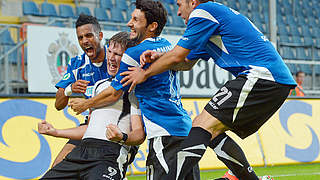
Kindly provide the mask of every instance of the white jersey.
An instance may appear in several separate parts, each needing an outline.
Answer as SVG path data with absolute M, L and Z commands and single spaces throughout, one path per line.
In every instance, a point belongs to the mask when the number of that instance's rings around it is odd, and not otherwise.
M 129 133 L 131 130 L 131 125 L 130 114 L 124 112 L 129 112 L 129 110 L 130 106 L 126 106 L 124 101 L 128 98 L 127 97 L 125 98 L 119 99 L 116 103 L 103 107 L 95 109 L 92 111 L 88 127 L 83 137 L 83 139 L 88 138 L 93 138 L 105 140 L 109 140 L 106 137 L 106 126 L 110 124 L 114 124 L 118 126 L 122 132 Z M 111 79 L 105 79 L 99 81 L 95 84 L 94 89 L 93 96 L 95 96 L 105 89 L 109 87 L 111 82 Z

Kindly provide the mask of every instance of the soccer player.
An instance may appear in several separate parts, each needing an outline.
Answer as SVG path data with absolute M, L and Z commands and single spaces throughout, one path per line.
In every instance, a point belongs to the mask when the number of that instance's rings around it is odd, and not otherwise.
M 151 180 L 156 180 L 163 179 L 172 171 L 176 171 L 176 166 L 168 162 L 176 156 L 177 150 L 183 140 L 188 134 L 191 128 L 192 122 L 186 111 L 183 109 L 180 95 L 179 82 L 176 76 L 177 72 L 173 70 L 167 70 L 161 74 L 151 77 L 144 83 L 138 86 L 135 90 L 135 94 L 138 100 L 147 134 L 149 151 L 147 159 L 147 178 Z M 173 47 L 166 39 L 159 37 L 166 23 L 167 17 L 167 13 L 163 6 L 159 1 L 145 0 L 137 0 L 135 4 L 136 8 L 132 13 L 131 18 L 127 25 L 131 28 L 130 38 L 135 40 L 139 45 L 127 49 L 122 58 L 119 72 L 127 71 L 128 67 L 139 66 L 140 58 L 141 53 L 147 50 L 154 50 L 160 52 L 167 52 Z M 112 103 L 118 93 L 126 91 L 127 87 L 122 86 L 120 82 L 123 77 L 118 74 L 112 82 L 111 86 L 99 95 L 87 100 L 71 99 L 70 104 L 77 113 L 81 113 L 84 110 L 100 103 Z M 193 174 L 190 167 L 187 179 L 200 179 L 199 170 L 197 166 L 193 169 L 198 172 Z M 148 67 L 149 63 L 144 66 Z
M 80 143 L 68 154 L 64 160 L 59 163 L 46 173 L 42 179 L 106 179 L 106 178 L 118 180 L 125 178 L 126 169 L 129 163 L 129 159 L 133 159 L 135 155 L 131 148 L 138 149 L 127 145 L 139 145 L 144 141 L 145 135 L 139 109 L 137 109 L 137 100 L 133 101 L 133 107 L 131 104 L 131 116 L 129 116 L 130 108 L 129 95 L 131 100 L 135 99 L 133 94 L 125 93 L 122 99 L 111 105 L 93 109 L 89 119 L 88 126 L 84 126 L 70 129 L 56 129 L 50 124 L 44 121 L 38 124 L 38 130 L 41 134 L 45 134 L 58 137 L 77 139 L 82 139 Z M 118 65 L 129 41 L 129 33 L 125 32 L 120 32 L 112 37 L 108 48 L 107 61 L 115 60 Z M 94 96 L 110 86 L 113 77 L 101 80 L 95 83 L 92 96 Z M 115 72 L 120 68 L 117 65 Z
M 116 74 L 119 64 L 114 60 L 107 61 L 107 47 L 102 44 L 103 34 L 101 31 L 100 25 L 95 17 L 82 14 L 81 13 L 76 22 L 76 31 L 78 39 L 78 42 L 84 53 L 71 59 L 68 64 L 67 71 L 64 76 L 62 80 L 56 84 L 57 91 L 56 96 L 55 106 L 57 110 L 62 110 L 67 106 L 69 99 L 72 93 L 81 93 L 87 98 L 91 98 L 92 94 L 92 89 L 95 83 L 100 80 L 112 77 Z M 54 166 L 58 163 L 63 160 L 66 155 L 77 145 L 81 142 L 78 140 L 69 140 L 60 152 L 56 158 L 52 166 Z M 83 125 L 82 129 L 86 129 L 87 119 Z
M 136 68 L 130 68 L 131 71 L 120 74 L 127 76 L 121 80 L 126 85 L 131 84 L 130 91 L 136 84 L 137 87 L 151 77 L 166 71 L 176 64 L 181 62 L 188 63 L 185 59 L 191 50 L 204 49 L 217 65 L 233 74 L 236 78 L 226 83 L 211 99 L 200 114 L 193 120 L 193 127 L 181 146 L 177 160 L 178 174 L 168 179 L 182 179 L 192 166 L 200 160 L 208 146 L 214 150 L 220 160 L 240 179 L 250 180 L 258 178 L 249 164 L 242 150 L 224 131 L 231 130 L 243 139 L 254 133 L 276 112 L 286 99 L 290 91 L 296 84 L 284 62 L 276 50 L 266 37 L 244 16 L 236 11 L 219 3 L 206 0 L 177 0 L 178 10 L 178 15 L 182 17 L 187 25 L 184 35 L 173 49 L 162 56 L 146 69 Z M 141 57 L 148 60 L 153 54 L 149 51 Z

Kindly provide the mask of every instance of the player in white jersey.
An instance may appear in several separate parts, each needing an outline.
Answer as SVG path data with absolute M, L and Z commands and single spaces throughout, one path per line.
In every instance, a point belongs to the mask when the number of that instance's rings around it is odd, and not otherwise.
M 139 102 L 147 134 L 149 150 L 147 160 L 147 179 L 154 180 L 162 179 L 172 171 L 176 172 L 176 166 L 169 163 L 175 157 L 180 144 L 189 132 L 192 122 L 186 111 L 182 107 L 180 92 L 180 85 L 174 68 L 149 79 L 143 84 L 135 89 L 135 93 Z M 143 0 L 137 0 L 135 4 L 136 8 L 132 13 L 131 18 L 127 25 L 131 28 L 130 38 L 137 40 L 138 45 L 128 48 L 123 56 L 119 72 L 122 72 L 133 66 L 139 66 L 139 58 L 142 52 L 146 50 L 155 50 L 161 52 L 165 52 L 171 49 L 171 45 L 166 39 L 159 37 L 162 30 L 166 23 L 167 16 L 166 11 L 163 6 L 159 1 Z M 127 88 L 121 85 L 120 81 L 122 77 L 118 73 L 110 86 L 105 92 L 103 98 L 103 93 L 100 95 L 86 101 L 83 106 L 73 108 L 79 113 L 94 104 L 100 102 L 112 102 L 114 94 L 121 92 L 126 92 Z M 199 168 L 194 168 L 195 172 L 189 171 L 187 179 L 200 179 Z
M 103 35 L 99 23 L 95 17 L 82 14 L 81 13 L 76 22 L 76 31 L 78 39 L 78 42 L 84 53 L 70 59 L 69 63 L 68 61 L 67 71 L 63 77 L 56 85 L 57 90 L 56 97 L 55 106 L 57 110 L 62 110 L 67 106 L 69 99 L 70 95 L 74 93 L 79 93 L 83 94 L 85 98 L 91 98 L 92 94 L 92 89 L 95 83 L 99 80 L 112 77 L 116 72 L 118 64 L 116 64 L 114 60 L 107 61 L 107 47 L 102 43 Z M 60 152 L 56 158 L 52 166 L 53 166 L 60 162 L 74 147 L 81 142 L 78 140 L 69 140 Z M 86 125 L 86 122 L 80 125 Z
M 124 179 L 126 171 L 130 157 L 136 154 L 129 154 L 134 147 L 127 145 L 138 145 L 142 143 L 145 137 L 144 130 L 140 115 L 140 111 L 137 108 L 137 102 L 132 94 L 125 93 L 122 99 L 119 100 L 111 105 L 92 109 L 92 111 L 87 128 L 81 127 L 70 129 L 59 130 L 54 128 L 51 124 L 44 122 L 38 124 L 39 133 L 59 137 L 78 139 L 82 139 L 79 145 L 74 148 L 66 157 L 63 161 L 59 163 L 46 173 L 42 179 L 103 179 L 107 178 L 116 179 Z M 121 32 L 111 37 L 108 49 L 108 60 L 114 58 L 117 62 L 121 62 L 121 57 L 128 43 L 129 39 L 128 33 Z M 94 84 L 92 97 L 110 86 L 111 78 L 98 81 Z M 128 96 L 131 96 L 131 115 L 129 115 L 130 111 L 130 104 Z M 118 72 L 119 66 L 116 69 Z
M 237 78 L 227 82 L 213 97 L 206 106 L 204 110 L 194 119 L 192 128 L 187 139 L 181 144 L 181 149 L 178 153 L 177 164 L 179 173 L 167 178 L 170 179 L 182 179 L 194 163 L 198 162 L 203 155 L 208 145 L 215 151 L 218 157 L 233 173 L 238 179 L 253 180 L 257 180 L 258 178 L 249 164 L 242 150 L 225 132 L 230 130 L 237 134 L 240 138 L 245 138 L 255 132 L 276 112 L 286 99 L 290 90 L 296 86 L 289 70 L 276 50 L 266 37 L 244 16 L 236 11 L 219 3 L 213 2 L 206 0 L 177 0 L 177 5 L 179 6 L 178 15 L 185 19 L 187 27 L 183 36 L 173 50 L 163 55 L 147 69 L 133 68 L 129 71 L 121 74 L 127 76 L 121 80 L 126 85 L 131 84 L 131 89 L 137 84 L 143 83 L 148 78 L 163 72 L 169 69 L 177 63 L 185 62 L 186 64 L 191 63 L 185 61 L 185 57 L 193 50 L 205 50 L 217 65 L 233 74 Z M 147 51 L 142 57 L 142 61 L 150 62 L 152 56 L 158 56 L 155 52 Z

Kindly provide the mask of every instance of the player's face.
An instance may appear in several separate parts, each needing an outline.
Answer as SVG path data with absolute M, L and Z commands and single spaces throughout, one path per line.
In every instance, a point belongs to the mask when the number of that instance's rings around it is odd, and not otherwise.
M 108 72 L 111 76 L 115 76 L 117 73 L 119 69 L 122 56 L 125 50 L 126 49 L 122 48 L 121 44 L 117 43 L 111 41 L 107 50 L 107 68 Z
M 147 30 L 147 21 L 145 17 L 145 13 L 140 10 L 140 9 L 136 9 L 132 12 L 130 21 L 127 24 L 127 25 L 131 30 L 130 35 L 130 39 L 135 40 L 139 43 L 143 40 L 145 39 Z
M 187 24 L 189 19 L 189 15 L 190 15 L 194 7 L 190 4 L 192 4 L 192 0 L 188 0 L 190 1 L 188 3 L 187 0 L 177 0 L 177 4 L 179 8 L 178 7 L 177 15 L 184 19 L 185 21 L 186 26 Z
M 91 24 L 84 24 L 86 25 L 79 26 L 76 30 L 77 35 L 79 44 L 82 49 L 87 55 L 90 59 L 91 60 L 93 60 L 97 58 L 101 50 L 100 42 L 102 39 L 102 33 L 97 33 L 94 29 L 93 25 Z

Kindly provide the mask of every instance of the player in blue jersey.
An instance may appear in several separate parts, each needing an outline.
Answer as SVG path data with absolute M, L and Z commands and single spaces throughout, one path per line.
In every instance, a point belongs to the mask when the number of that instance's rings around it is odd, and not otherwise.
M 172 171 L 176 172 L 176 165 L 169 163 L 170 160 L 175 158 L 179 145 L 188 134 L 191 128 L 192 122 L 186 111 L 183 109 L 180 95 L 179 82 L 177 78 L 177 72 L 171 69 L 160 74 L 150 78 L 144 83 L 138 86 L 135 90 L 135 94 L 138 100 L 147 134 L 149 151 L 147 159 L 147 177 L 151 180 L 155 180 L 164 179 Z M 137 8 L 132 12 L 132 16 L 127 25 L 131 28 L 130 38 L 136 40 L 137 46 L 127 49 L 122 58 L 119 72 L 127 71 L 129 67 L 139 66 L 140 56 L 145 50 L 154 50 L 160 52 L 167 52 L 173 47 L 166 39 L 159 37 L 166 23 L 167 17 L 167 13 L 163 6 L 159 1 L 143 0 L 137 0 L 135 4 Z M 122 86 L 120 82 L 123 77 L 117 74 L 110 87 L 95 97 L 79 103 L 74 100 L 69 101 L 72 108 L 79 113 L 84 110 L 100 103 L 113 103 L 117 94 L 127 91 L 127 87 Z M 186 179 L 200 179 L 199 170 L 195 174 L 190 170 Z M 198 166 L 193 169 L 198 170 Z M 147 63 L 145 67 L 150 66 Z
M 82 93 L 86 98 L 90 98 L 92 94 L 92 88 L 96 82 L 102 79 L 109 78 L 113 76 L 117 73 L 117 68 L 120 64 L 113 58 L 108 61 L 106 59 L 107 47 L 102 44 L 103 34 L 101 30 L 100 26 L 96 18 L 82 14 L 81 14 L 77 20 L 76 25 L 76 31 L 78 39 L 78 42 L 84 53 L 75 57 L 70 60 L 68 64 L 67 71 L 63 77 L 61 81 L 56 84 L 57 91 L 56 96 L 55 106 L 57 110 L 61 110 L 65 108 L 69 100 L 69 96 L 73 93 Z M 53 164 L 53 166 L 60 162 L 74 147 L 81 142 L 77 140 L 69 140 L 58 155 Z
M 208 145 L 214 150 L 218 157 L 233 173 L 237 178 L 249 180 L 258 178 L 248 163 L 242 149 L 224 132 L 230 130 L 243 139 L 254 133 L 276 112 L 286 99 L 290 90 L 296 86 L 289 70 L 276 50 L 266 37 L 244 16 L 234 10 L 219 3 L 202 0 L 177 0 L 178 10 L 178 15 L 184 19 L 187 27 L 183 36 L 173 50 L 163 55 L 147 69 L 133 68 L 122 74 L 127 76 L 121 80 L 126 85 L 131 84 L 130 90 L 137 84 L 145 82 L 148 78 L 166 71 L 176 64 L 181 62 L 190 63 L 184 60 L 191 50 L 205 50 L 217 65 L 233 74 L 236 78 L 226 83 L 212 98 L 201 113 L 194 119 L 192 128 L 187 139 L 182 144 L 177 158 L 178 174 L 170 179 L 182 179 L 194 163 L 198 162 L 203 155 Z M 142 55 L 142 61 L 150 62 L 155 53 L 148 51 Z

